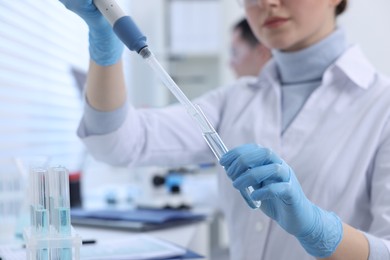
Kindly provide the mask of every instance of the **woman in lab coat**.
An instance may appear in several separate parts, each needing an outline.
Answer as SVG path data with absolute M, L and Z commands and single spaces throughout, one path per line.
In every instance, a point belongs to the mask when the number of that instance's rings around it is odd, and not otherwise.
M 220 204 L 224 211 L 229 228 L 231 260 L 251 259 L 268 260 L 292 259 L 301 260 L 317 258 L 342 259 L 389 259 L 390 231 L 390 81 L 378 73 L 363 55 L 358 46 L 348 44 L 344 31 L 336 26 L 336 16 L 344 11 L 347 0 L 244 0 L 247 17 L 252 29 L 261 42 L 273 49 L 273 58 L 264 68 L 257 79 L 241 79 L 224 88 L 219 88 L 193 101 L 200 105 L 228 147 L 233 149 L 219 161 L 226 169 L 220 168 L 219 179 Z M 191 119 L 180 104 L 160 109 L 135 109 L 127 101 L 121 60 L 122 46 L 89 0 L 61 0 L 67 7 L 80 15 L 90 27 L 90 51 L 91 59 L 86 94 L 88 103 L 78 133 L 90 151 L 96 158 L 115 165 L 178 165 L 211 161 L 213 156 Z M 252 196 L 243 198 L 238 191 L 249 185 L 256 189 Z M 262 199 L 261 211 L 248 207 L 252 199 Z M 241 145 L 246 143 L 256 143 L 261 145 Z

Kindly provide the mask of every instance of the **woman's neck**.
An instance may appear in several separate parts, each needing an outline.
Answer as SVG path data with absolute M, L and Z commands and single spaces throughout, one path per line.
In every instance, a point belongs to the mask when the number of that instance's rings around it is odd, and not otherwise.
M 334 32 L 319 42 L 304 49 L 293 52 L 286 52 L 274 50 L 272 52 L 277 65 L 279 75 L 282 85 L 296 84 L 321 80 L 325 70 L 345 51 L 348 45 L 344 31 L 341 29 L 336 29 Z

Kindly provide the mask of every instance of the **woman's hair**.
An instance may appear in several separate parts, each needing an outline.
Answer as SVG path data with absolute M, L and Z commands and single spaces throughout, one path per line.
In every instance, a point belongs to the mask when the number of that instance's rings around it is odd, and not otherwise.
M 347 6 L 347 0 L 343 0 L 337 5 L 336 10 L 336 16 L 340 15 L 341 14 L 346 10 Z
M 260 43 L 259 42 L 253 33 L 246 19 L 244 18 L 243 18 L 233 26 L 233 30 L 239 30 L 241 34 L 242 39 L 243 39 L 247 42 L 252 46 L 255 46 Z

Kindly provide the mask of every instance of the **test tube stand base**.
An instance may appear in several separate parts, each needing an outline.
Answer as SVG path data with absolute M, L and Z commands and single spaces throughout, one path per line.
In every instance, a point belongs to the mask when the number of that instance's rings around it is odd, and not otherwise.
M 71 235 L 67 236 L 49 235 L 51 236 L 42 236 L 42 237 L 34 235 L 31 228 L 27 228 L 24 233 L 24 237 L 26 244 L 26 248 L 27 260 L 80 260 L 80 248 L 82 244 L 82 240 L 80 236 L 76 234 L 73 228 L 72 229 Z

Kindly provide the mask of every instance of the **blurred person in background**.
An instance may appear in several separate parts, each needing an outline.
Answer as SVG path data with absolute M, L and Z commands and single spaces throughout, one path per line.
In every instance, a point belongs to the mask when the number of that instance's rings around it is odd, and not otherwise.
M 230 66 L 234 72 L 237 78 L 244 76 L 252 76 L 257 77 L 265 64 L 271 57 L 271 51 L 267 47 L 260 43 L 253 33 L 246 19 L 243 18 L 233 26 L 231 37 L 231 45 L 230 62 Z

